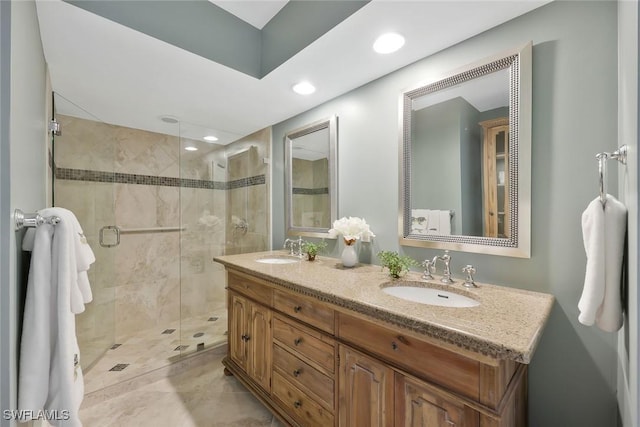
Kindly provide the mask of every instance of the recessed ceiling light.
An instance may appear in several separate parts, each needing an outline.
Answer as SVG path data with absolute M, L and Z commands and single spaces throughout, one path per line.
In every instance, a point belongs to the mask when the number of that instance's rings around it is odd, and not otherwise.
M 382 54 L 386 54 L 394 52 L 400 49 L 404 45 L 405 41 L 404 37 L 399 34 L 395 33 L 385 33 L 377 38 L 373 45 L 373 49 L 378 53 Z
M 306 81 L 303 81 L 293 86 L 293 90 L 297 93 L 303 95 L 308 95 L 314 93 L 316 89 L 312 84 Z
M 161 121 L 166 122 L 164 123 L 175 124 L 179 122 L 179 121 L 176 117 L 168 115 L 166 115 L 160 117 Z
M 210 135 L 206 136 L 203 137 L 203 138 L 205 141 L 212 142 L 218 141 L 218 138 L 214 136 Z
M 184 149 L 187 151 L 197 151 L 198 149 L 197 147 L 191 146 L 186 146 Z

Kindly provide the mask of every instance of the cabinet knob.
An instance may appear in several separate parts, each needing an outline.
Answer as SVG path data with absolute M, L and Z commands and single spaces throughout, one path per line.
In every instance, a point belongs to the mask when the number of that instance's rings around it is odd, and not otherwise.
M 293 371 L 293 373 L 294 377 L 298 377 L 302 372 L 302 370 L 301 369 L 297 369 Z
M 294 340 L 294 345 L 297 346 L 301 344 L 303 340 L 302 338 L 297 338 L 295 339 Z
M 298 400 L 293 403 L 293 404 L 295 408 L 300 408 L 302 406 L 302 402 L 299 400 Z
M 392 342 L 391 345 L 392 349 L 395 351 L 397 351 L 398 347 L 397 343 L 396 342 Z
M 248 335 L 243 335 L 241 336 L 242 340 L 246 342 L 250 340 L 250 336 Z
M 302 307 L 300 306 L 296 306 L 293 308 L 295 313 L 299 313 L 302 309 Z

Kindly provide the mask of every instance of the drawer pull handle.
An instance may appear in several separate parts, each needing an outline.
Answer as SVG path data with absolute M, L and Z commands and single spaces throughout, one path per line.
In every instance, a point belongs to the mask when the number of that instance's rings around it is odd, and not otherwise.
M 293 405 L 294 405 L 295 408 L 300 408 L 302 406 L 302 402 L 300 400 L 296 400 L 298 401 L 295 401 Z
M 302 309 L 302 307 L 300 306 L 296 306 L 293 308 L 295 313 L 299 313 Z
M 302 370 L 301 369 L 297 369 L 293 371 L 293 373 L 294 377 L 298 377 L 302 372 Z
M 301 344 L 303 340 L 302 338 L 297 338 L 295 339 L 294 340 L 294 345 L 297 346 Z
M 394 351 L 397 351 L 398 347 L 399 346 L 395 343 L 397 342 L 393 342 L 392 341 L 391 346 Z

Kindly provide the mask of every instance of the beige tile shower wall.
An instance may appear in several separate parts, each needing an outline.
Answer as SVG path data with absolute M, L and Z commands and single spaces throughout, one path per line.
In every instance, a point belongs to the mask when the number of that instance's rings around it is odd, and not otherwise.
M 180 226 L 180 187 L 126 183 L 104 183 L 56 179 L 55 204 L 74 210 L 88 237 L 97 259 L 90 272 L 94 300 L 78 319 L 78 334 L 85 365 L 91 361 L 90 349 L 104 350 L 105 343 L 117 341 L 144 329 L 161 328 L 180 319 L 180 232 L 132 234 L 122 234 L 119 247 L 102 249 L 97 241 L 100 227 L 117 224 L 121 229 Z M 66 116 L 57 116 L 63 127 L 63 135 L 55 140 L 55 160 L 57 168 L 64 168 L 177 178 L 180 176 L 180 145 L 177 137 L 127 128 Z
M 264 176 L 264 184 L 253 184 L 227 190 L 227 203 L 226 254 L 244 253 L 264 250 L 268 249 L 270 236 L 269 226 L 270 222 L 270 181 L 268 160 L 270 156 L 271 128 L 266 128 L 226 146 L 227 166 L 227 182 Z M 246 221 L 247 225 L 246 232 L 234 227 L 233 216 Z
M 181 318 L 205 319 L 216 314 L 213 309 L 225 303 L 226 276 L 222 267 L 212 261 L 213 257 L 224 254 L 225 241 L 226 199 L 225 189 L 210 189 L 181 187 L 180 191 L 182 224 L 185 229 L 181 234 Z M 226 161 L 223 147 L 189 139 L 184 139 L 180 142 L 182 147 L 189 145 L 198 147 L 198 152 L 182 151 L 180 167 L 181 178 L 215 181 L 223 186 L 226 179 Z

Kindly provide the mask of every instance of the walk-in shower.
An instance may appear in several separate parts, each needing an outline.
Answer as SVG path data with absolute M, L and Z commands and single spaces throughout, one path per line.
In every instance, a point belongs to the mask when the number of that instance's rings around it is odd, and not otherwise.
M 217 255 L 267 250 L 269 240 L 269 159 L 271 131 L 266 129 L 226 145 L 213 144 L 195 136 L 198 127 L 177 121 L 166 134 L 103 122 L 56 93 L 56 119 L 62 131 L 53 141 L 54 205 L 70 209 L 76 214 L 98 259 L 89 272 L 94 299 L 77 318 L 77 330 L 87 393 L 167 365 L 183 356 L 226 342 L 226 280 L 224 270 L 211 259 Z

